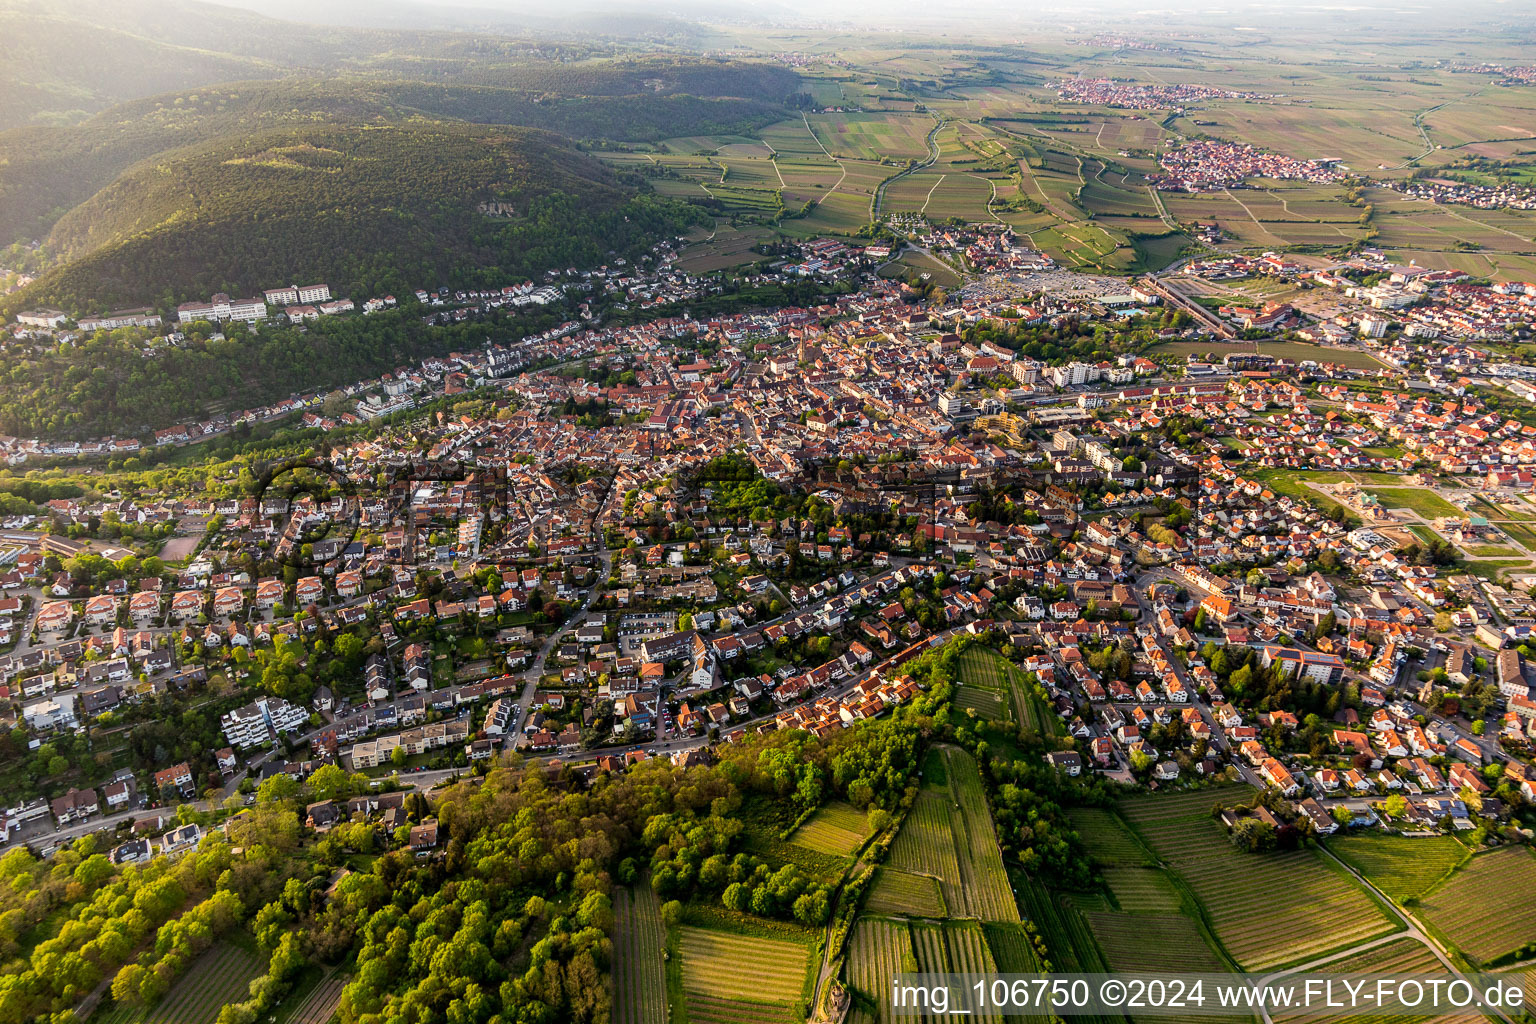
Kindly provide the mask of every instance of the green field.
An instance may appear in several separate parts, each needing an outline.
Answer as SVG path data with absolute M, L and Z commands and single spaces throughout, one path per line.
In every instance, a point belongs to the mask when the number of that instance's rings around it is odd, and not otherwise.
M 1331 961 L 1325 969 L 1331 973 L 1376 973 L 1410 975 L 1438 974 L 1444 971 L 1444 966 L 1428 947 L 1416 939 L 1406 937 Z M 1489 1020 L 1477 1013 L 1433 1017 L 1423 1014 L 1412 1014 L 1406 1007 L 1392 1006 L 1387 1013 L 1380 1010 L 1369 1017 L 1346 1013 L 1325 1014 L 1309 1013 L 1272 1008 L 1272 1019 L 1278 1024 L 1289 1024 L 1294 1021 L 1323 1021 L 1329 1024 L 1365 1024 L 1369 1021 L 1392 1021 L 1404 1024 L 1433 1020 L 1438 1024 L 1472 1024 Z
M 998 921 L 1018 921 L 1018 913 L 1003 864 L 975 760 L 961 749 L 942 748 L 945 781 L 927 780 L 893 845 L 888 866 L 894 870 L 937 878 L 945 907 L 952 916 Z
M 678 946 L 681 962 L 681 983 L 688 1024 L 744 1024 L 750 1022 L 797 1024 L 804 1021 L 811 957 L 808 945 L 787 939 L 684 925 L 679 929 Z
M 649 885 L 642 884 L 632 888 L 615 890 L 612 977 L 613 985 L 612 1024 L 664 1024 L 668 1020 L 665 963 L 666 932 L 660 917 L 657 897 Z
M 1448 837 L 1407 837 L 1378 835 L 1332 836 L 1326 843 L 1328 850 L 1353 867 L 1390 898 L 1398 902 L 1420 896 L 1444 877 L 1466 856 L 1466 848 L 1455 839 Z
M 199 958 L 158 1005 L 144 1009 L 123 1005 L 113 1007 L 98 1018 L 100 1024 L 211 1024 L 225 1005 L 247 999 L 249 982 L 264 971 L 264 966 L 255 954 L 223 942 L 216 944 Z
M 1143 838 L 1181 877 L 1201 903 L 1218 939 L 1245 970 L 1273 968 L 1314 957 L 1390 932 L 1396 926 L 1383 909 L 1343 869 L 1325 862 L 1320 854 L 1307 850 L 1260 855 L 1239 853 L 1209 814 L 1217 795 L 1209 791 L 1127 800 L 1119 807 Z
M 847 1020 L 852 1024 L 883 1024 L 890 1019 L 886 1010 L 892 976 L 915 967 L 910 931 L 906 923 L 866 917 L 856 923 L 849 937 L 847 948 L 846 979 L 850 989 L 852 1006 Z
M 868 836 L 868 823 L 865 815 L 846 803 L 835 802 L 822 807 L 790 837 L 792 843 L 832 856 L 851 856 Z
M 1536 890 L 1536 856 L 1527 848 L 1506 848 L 1477 856 L 1420 900 L 1422 918 L 1471 959 L 1481 964 L 1492 961 L 1536 939 L 1536 900 L 1530 897 Z
M 937 879 L 931 876 L 898 870 L 888 866 L 882 866 L 865 902 L 865 908 L 869 913 L 900 915 L 927 918 L 941 918 L 946 916 L 946 909 Z
M 1376 497 L 1388 508 L 1405 508 L 1425 518 L 1456 517 L 1463 515 L 1462 511 L 1430 491 L 1416 488 L 1366 487 L 1365 492 Z
M 1153 865 L 1153 859 L 1113 812 L 1104 809 L 1084 807 L 1071 809 L 1070 819 L 1089 855 L 1096 864 L 1107 866 Z

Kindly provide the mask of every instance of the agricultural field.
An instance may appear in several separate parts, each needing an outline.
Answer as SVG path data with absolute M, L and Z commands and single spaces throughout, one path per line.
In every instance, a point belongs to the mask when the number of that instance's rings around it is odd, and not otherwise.
M 143 1009 L 123 1005 L 115 1006 L 97 1018 L 100 1024 L 211 1024 L 225 1005 L 247 999 L 249 982 L 263 972 L 264 966 L 258 955 L 222 941 L 216 944 L 199 958 L 158 1005 Z
M 909 929 L 907 923 L 864 917 L 856 923 L 850 935 L 847 948 L 846 979 L 851 991 L 852 1005 L 847 1020 L 852 1024 L 885 1024 L 889 1017 L 885 1010 L 892 976 L 916 966 Z
M 1478 855 L 1420 900 L 1421 917 L 1469 958 L 1483 964 L 1510 953 L 1536 938 L 1536 901 L 1528 897 L 1536 888 L 1536 855 L 1526 848 L 1508 848 Z
M 1421 896 L 1450 872 L 1467 854 L 1467 848 L 1451 837 L 1426 837 L 1412 838 L 1396 836 L 1356 835 L 1329 838 L 1326 842 L 1327 849 L 1357 870 L 1374 885 L 1393 900 L 1398 902 Z
M 1331 973 L 1378 973 L 1412 975 L 1438 974 L 1444 971 L 1444 966 L 1428 947 L 1416 939 L 1406 937 L 1333 960 L 1324 968 Z M 1377 1013 L 1368 1018 L 1346 1013 L 1328 1014 L 1309 1013 L 1304 1015 L 1296 1011 L 1272 1010 L 1271 1019 L 1277 1024 L 1287 1024 L 1304 1019 L 1311 1021 L 1324 1021 L 1330 1024 L 1362 1024 L 1366 1021 L 1392 1020 L 1409 1024 L 1431 1020 L 1439 1024 L 1475 1024 L 1488 1019 L 1477 1013 L 1448 1016 L 1415 1015 L 1403 1007 L 1391 1007 L 1392 1012 Z
M 1181 905 L 1180 894 L 1161 869 L 1140 867 L 1108 867 L 1103 870 L 1103 876 L 1121 910 L 1130 913 L 1167 914 L 1178 913 Z
M 929 153 L 926 137 L 936 124 L 931 116 L 923 114 L 895 114 L 832 113 L 808 115 L 806 121 L 827 153 L 839 158 L 872 160 L 893 159 L 903 163 L 909 160 L 923 160 Z
M 1071 809 L 1070 819 L 1091 859 L 1100 866 L 1150 866 L 1155 862 L 1113 812 L 1097 808 L 1082 807 Z
M 1006 710 L 1007 706 L 1003 695 L 998 692 L 971 685 L 964 685 L 957 689 L 955 703 L 962 710 L 974 710 L 982 717 L 993 719 L 1004 719 L 1008 717 Z
M 1165 914 L 1113 913 L 1091 912 L 1085 916 L 1111 970 L 1126 971 L 1154 969 L 1161 972 L 1221 973 L 1229 969 L 1227 964 L 1211 949 L 1194 921 L 1178 913 Z
M 809 990 L 811 958 L 809 946 L 789 939 L 684 925 L 678 931 L 681 988 L 689 1024 L 769 1024 L 797 1024 L 805 1020 L 805 1005 Z
M 949 915 L 995 921 L 1018 921 L 1018 912 L 1003 864 L 976 763 L 969 754 L 956 748 L 942 748 L 945 781 L 927 780 L 892 847 L 888 868 L 936 878 Z
M 668 1019 L 668 1006 L 665 961 L 666 933 L 660 917 L 658 899 L 649 885 L 644 884 L 615 891 L 612 971 L 613 985 L 612 1020 L 615 1024 L 664 1024 Z
M 286 1024 L 327 1024 L 335 1014 L 340 1002 L 343 990 L 352 978 L 348 974 L 333 972 L 323 976 L 286 1019 Z
M 1179 873 L 1202 904 L 1219 940 L 1244 970 L 1272 969 L 1392 932 L 1397 926 L 1380 906 L 1340 868 L 1325 862 L 1318 853 L 1306 850 L 1260 855 L 1237 852 L 1211 817 L 1213 791 L 1122 801 L 1121 811 L 1160 857 Z
M 922 918 L 941 918 L 946 916 L 946 909 L 937 879 L 930 876 L 895 869 L 887 865 L 881 867 L 866 899 L 865 910 L 873 914 L 905 915 Z
M 838 802 L 823 806 L 803 825 L 795 832 L 790 841 L 795 844 L 831 856 L 845 857 L 853 854 L 868 836 L 868 824 L 866 816 L 850 805 Z
M 704 273 L 757 260 L 761 257 L 753 251 L 754 247 L 772 236 L 770 229 L 753 227 L 737 228 L 721 222 L 711 231 L 690 242 L 680 253 L 677 262 L 679 268 L 692 273 Z
M 957 704 L 962 708 L 976 708 L 979 713 L 998 719 L 1019 721 L 1037 735 L 1054 736 L 1062 731 L 1062 722 L 1051 707 L 1033 692 L 1024 680 L 1024 673 L 1016 666 L 992 652 L 978 648 L 971 648 L 962 654 L 959 664 L 958 677 L 961 684 L 957 691 Z
M 915 923 L 910 926 L 918 971 L 923 973 L 994 974 L 998 968 L 981 925 L 974 921 L 950 921 L 941 923 Z M 1001 1022 L 1002 1018 L 995 1014 L 978 1014 L 968 1019 L 980 1021 Z M 937 1023 L 952 1018 L 934 1015 L 910 1018 Z

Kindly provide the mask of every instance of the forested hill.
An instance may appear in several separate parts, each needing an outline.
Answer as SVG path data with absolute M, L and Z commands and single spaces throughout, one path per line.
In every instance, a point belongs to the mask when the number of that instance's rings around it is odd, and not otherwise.
M 594 219 L 621 206 L 630 196 L 605 167 L 558 136 L 533 129 L 437 122 L 384 125 L 319 125 L 282 128 L 201 143 L 142 162 L 57 222 L 48 245 L 68 260 L 7 300 L 7 309 L 46 303 L 77 311 L 133 302 L 172 303 L 221 291 L 244 296 L 264 286 L 303 278 L 329 281 L 338 294 L 373 294 L 442 282 L 504 281 L 605 254 Z M 476 211 L 485 202 L 512 204 L 513 216 L 492 218 Z
M 68 128 L 33 126 L 0 132 L 0 244 L 45 237 L 61 214 L 88 199 L 137 162 L 189 144 L 295 125 L 389 123 L 424 118 L 545 128 L 574 138 L 649 141 L 682 135 L 739 132 L 782 117 L 782 101 L 798 80 L 791 74 L 785 87 L 781 70 L 751 64 L 734 88 L 752 95 L 712 97 L 679 91 L 631 96 L 615 90 L 642 87 L 648 70 L 641 62 L 604 62 L 603 74 L 591 66 L 573 66 L 567 75 L 525 71 L 518 87 L 359 79 L 237 82 L 202 89 L 184 90 L 122 104 Z M 701 90 L 731 87 L 716 79 L 715 62 L 673 63 L 660 81 Z M 557 94 L 548 89 L 556 84 L 602 91 L 589 94 Z

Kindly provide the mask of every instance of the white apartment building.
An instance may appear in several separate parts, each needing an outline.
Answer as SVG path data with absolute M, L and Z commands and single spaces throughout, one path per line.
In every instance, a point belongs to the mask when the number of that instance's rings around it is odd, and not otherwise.
M 265 319 L 267 314 L 266 302 L 260 298 L 232 299 L 226 294 L 218 293 L 207 303 L 186 303 L 177 307 L 178 322 L 185 323 L 197 320 L 222 321 L 235 320 L 249 322 Z

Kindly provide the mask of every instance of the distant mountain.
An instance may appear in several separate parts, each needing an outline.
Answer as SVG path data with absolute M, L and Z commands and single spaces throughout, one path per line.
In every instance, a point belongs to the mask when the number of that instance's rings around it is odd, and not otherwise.
M 171 303 L 220 291 L 244 295 L 265 286 L 302 278 L 328 280 L 339 294 L 371 294 L 440 282 L 504 281 L 508 275 L 531 275 L 552 266 L 598 261 L 614 246 L 632 190 L 622 187 L 604 165 L 553 134 L 533 129 L 444 123 L 291 125 L 220 138 L 158 155 L 135 166 L 59 220 L 47 242 L 67 260 L 6 301 L 7 309 L 42 303 L 77 310 L 151 301 Z M 502 204 L 494 217 L 481 213 L 481 204 Z

